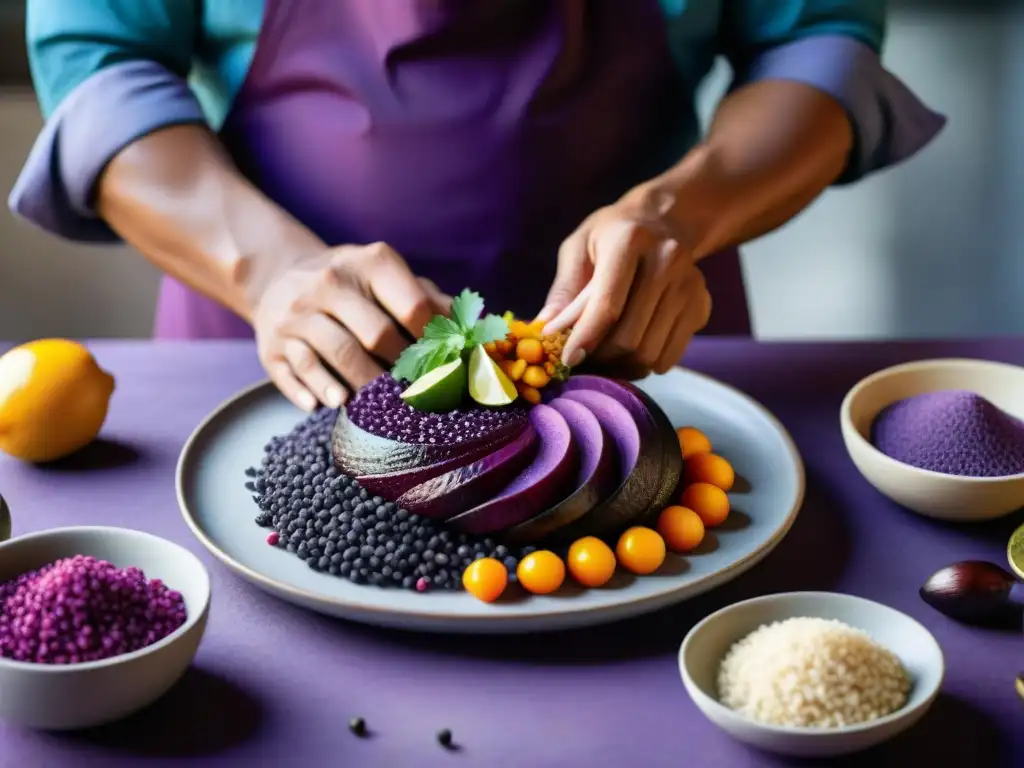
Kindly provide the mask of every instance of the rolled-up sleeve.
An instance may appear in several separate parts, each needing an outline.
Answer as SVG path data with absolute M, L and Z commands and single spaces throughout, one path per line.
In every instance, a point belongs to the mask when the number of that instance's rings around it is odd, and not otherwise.
M 875 171 L 898 164 L 920 151 L 942 130 L 947 118 L 927 107 L 905 84 L 884 68 L 880 58 L 886 32 L 887 0 L 743 0 L 727 4 L 723 26 L 723 48 L 735 72 L 734 88 L 756 80 L 781 79 L 805 83 L 828 94 L 844 106 L 854 131 L 855 143 L 849 164 L 836 184 L 849 183 Z
M 94 200 L 97 181 L 109 162 L 123 149 L 151 132 L 176 124 L 205 122 L 204 113 L 187 82 L 197 24 L 194 0 L 29 0 L 27 37 L 33 80 L 46 122 L 9 197 L 11 211 L 55 235 L 86 242 L 116 242 L 118 238 L 95 213 Z

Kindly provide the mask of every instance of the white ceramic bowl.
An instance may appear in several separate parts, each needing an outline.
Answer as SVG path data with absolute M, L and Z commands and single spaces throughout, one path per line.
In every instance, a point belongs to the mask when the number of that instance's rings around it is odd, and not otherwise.
M 861 751 L 888 740 L 912 726 L 925 714 L 938 694 L 944 675 L 944 661 L 941 648 L 926 628 L 908 616 L 884 605 L 851 595 L 819 592 L 796 592 L 769 595 L 740 602 L 715 612 L 693 627 L 684 640 L 679 653 L 680 672 L 688 693 L 705 716 L 736 739 L 763 750 L 791 756 L 824 758 Z M 762 625 L 793 617 L 806 617 L 835 619 L 867 632 L 879 643 L 897 655 L 911 676 L 912 687 L 907 704 L 895 713 L 868 723 L 828 730 L 772 726 L 757 722 L 722 705 L 717 698 L 717 676 L 720 663 L 732 645 Z
M 143 649 L 106 660 L 66 665 L 43 665 L 0 658 L 0 719 L 24 727 L 43 730 L 76 730 L 120 720 L 154 702 L 176 683 L 192 662 L 206 627 L 211 590 L 209 576 L 202 562 L 189 551 L 168 541 L 140 531 L 109 527 L 70 527 L 19 536 L 0 545 L 0 583 L 64 557 L 82 554 L 106 560 L 119 567 L 138 566 L 150 578 L 158 578 L 184 596 L 188 617 L 184 625 L 167 637 Z
M 870 432 L 873 421 L 886 406 L 918 394 L 950 389 L 971 390 L 1013 416 L 1024 419 L 1024 367 L 973 359 L 938 359 L 913 362 L 885 369 L 865 378 L 849 391 L 841 406 L 841 429 L 848 453 L 861 474 L 880 492 L 902 506 L 925 516 L 950 521 L 984 521 L 1007 515 L 1024 506 L 1024 474 L 991 478 L 954 476 L 917 468 L 888 457 L 870 443 Z

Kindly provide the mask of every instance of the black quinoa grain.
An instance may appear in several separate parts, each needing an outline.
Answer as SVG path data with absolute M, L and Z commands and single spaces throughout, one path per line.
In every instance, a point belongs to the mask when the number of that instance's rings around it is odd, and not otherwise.
M 367 730 L 365 720 L 361 717 L 354 717 L 349 722 L 349 729 L 354 734 L 361 737 L 366 735 Z
M 451 746 L 452 742 L 452 732 L 448 729 L 443 729 L 437 733 L 437 740 L 442 746 L 447 747 Z
M 338 472 L 331 459 L 330 440 L 337 411 L 322 408 L 295 427 L 291 432 L 268 441 L 260 465 L 246 470 L 245 475 L 258 494 L 253 498 L 260 511 L 254 522 L 279 533 L 277 546 L 303 560 L 311 569 L 356 583 L 413 590 L 422 578 L 431 589 L 460 589 L 463 570 L 479 557 L 494 557 L 504 562 L 513 578 L 520 556 L 533 548 L 516 549 L 502 545 L 487 537 L 476 537 L 454 532 L 431 520 L 413 514 L 378 496 L 373 496 L 356 481 Z

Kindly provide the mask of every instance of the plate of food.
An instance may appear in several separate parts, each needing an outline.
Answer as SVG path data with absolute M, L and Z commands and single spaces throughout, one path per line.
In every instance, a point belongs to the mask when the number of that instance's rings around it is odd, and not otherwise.
M 558 360 L 569 331 L 545 337 L 541 324 L 484 313 L 481 297 L 467 290 L 457 298 L 450 317 L 436 317 L 390 371 L 362 388 L 341 409 L 304 414 L 282 397 L 270 382 L 259 383 L 226 401 L 195 430 L 182 451 L 175 481 L 184 519 L 201 544 L 237 575 L 283 600 L 323 613 L 368 624 L 421 631 L 483 633 L 551 631 L 617 621 L 677 603 L 730 581 L 762 560 L 787 534 L 804 500 L 804 469 L 798 450 L 779 420 L 750 397 L 705 375 L 681 368 L 634 383 L 568 370 Z

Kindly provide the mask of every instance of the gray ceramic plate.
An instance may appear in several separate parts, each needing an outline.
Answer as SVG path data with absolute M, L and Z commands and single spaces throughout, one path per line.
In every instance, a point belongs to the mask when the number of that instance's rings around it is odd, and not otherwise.
M 671 557 L 659 574 L 641 578 L 619 576 L 605 589 L 578 590 L 568 583 L 554 596 L 515 596 L 487 605 L 460 591 L 420 593 L 352 584 L 340 578 L 314 572 L 292 555 L 266 544 L 266 531 L 252 522 L 258 511 L 244 485 L 244 469 L 260 463 L 263 447 L 272 436 L 289 431 L 303 415 L 268 383 L 256 385 L 226 402 L 196 429 L 184 448 L 177 468 L 177 492 L 184 519 L 202 544 L 238 575 L 282 599 L 324 613 L 360 622 L 420 631 L 506 633 L 553 630 L 606 623 L 652 611 L 708 591 L 739 576 L 766 556 L 788 532 L 799 510 L 804 491 L 804 469 L 798 451 L 782 425 L 758 403 L 736 390 L 695 372 L 679 369 L 640 384 L 665 410 L 675 426 L 692 425 L 708 433 L 716 451 L 732 462 L 742 480 L 731 495 L 734 511 L 725 525 L 712 533 L 698 552 L 684 558 Z

